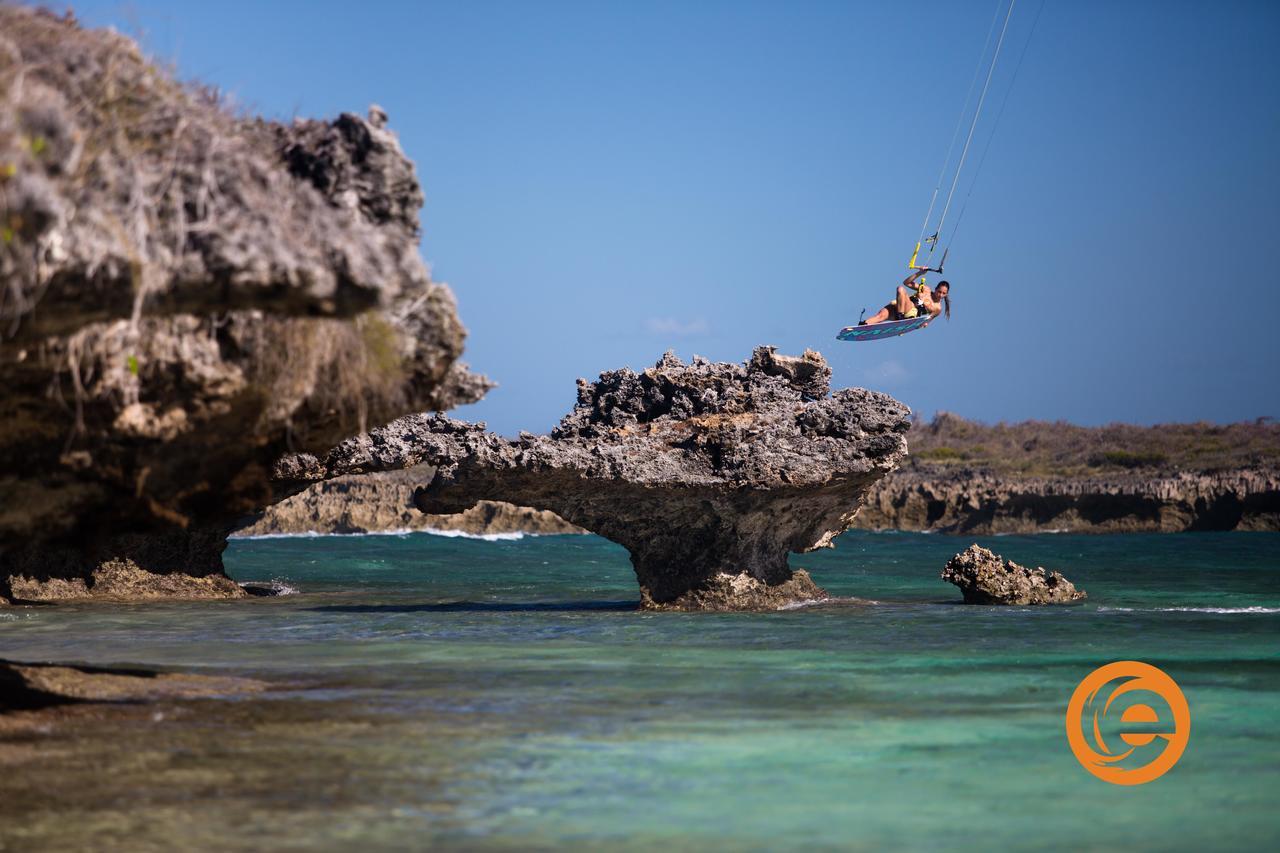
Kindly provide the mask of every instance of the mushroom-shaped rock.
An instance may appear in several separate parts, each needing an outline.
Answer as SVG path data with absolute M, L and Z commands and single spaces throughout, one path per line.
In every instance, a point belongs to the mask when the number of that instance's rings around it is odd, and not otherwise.
M 830 370 L 816 351 L 791 359 L 763 346 L 744 364 L 713 363 L 696 356 L 688 365 L 669 352 L 652 367 L 638 373 L 627 368 L 603 373 L 595 383 L 579 380 L 577 405 L 549 435 L 502 439 L 479 426 L 437 415 L 412 415 L 337 445 L 321 460 L 281 460 L 275 474 L 295 490 L 311 480 L 427 464 L 437 466 L 433 478 L 415 491 L 416 507 L 427 513 L 459 513 L 486 499 L 551 510 L 568 521 L 627 547 L 640 583 L 642 606 L 657 609 L 765 609 L 825 595 L 803 571 L 790 569 L 786 555 L 826 546 L 850 524 L 867 490 L 905 456 L 909 409 L 889 396 L 860 388 L 828 393 Z
M 1079 601 L 1086 597 L 1085 591 L 1079 590 L 1059 572 L 1048 572 L 1042 567 L 1031 569 L 1007 560 L 987 549 L 975 544 L 948 561 L 941 575 L 942 579 L 960 587 L 966 604 L 1030 605 L 1063 604 Z

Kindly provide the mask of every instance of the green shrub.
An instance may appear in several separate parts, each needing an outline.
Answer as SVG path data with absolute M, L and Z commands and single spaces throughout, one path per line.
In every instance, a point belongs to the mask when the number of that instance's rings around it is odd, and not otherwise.
M 1157 467 L 1164 465 L 1168 460 L 1167 454 L 1159 452 L 1134 452 L 1119 450 L 1121 451 L 1107 451 L 1102 454 L 1102 460 L 1104 464 L 1126 468 Z
M 941 446 L 943 447 L 928 448 L 918 451 L 915 455 L 923 459 L 934 461 L 944 461 L 959 460 L 967 457 L 964 454 L 948 446 Z

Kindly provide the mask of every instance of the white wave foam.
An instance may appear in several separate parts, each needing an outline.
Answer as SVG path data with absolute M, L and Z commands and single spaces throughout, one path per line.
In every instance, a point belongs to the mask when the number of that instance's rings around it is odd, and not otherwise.
M 1036 535 L 1049 534 L 1064 534 L 1073 532 L 1068 528 L 1049 528 L 1047 529 L 1041 529 L 1023 532 L 1000 532 L 993 534 L 995 537 Z
M 1097 611 L 1134 612 L 1190 612 L 1220 614 L 1259 614 L 1280 613 L 1280 607 L 1275 608 L 1258 606 L 1241 607 L 1237 608 L 1223 607 L 1172 607 L 1150 608 L 1109 607 L 1099 606 Z
M 538 535 L 519 531 L 500 533 L 477 534 L 455 530 L 424 529 L 419 532 L 450 538 L 459 538 L 476 539 L 486 541 L 514 541 L 522 539 L 528 536 L 534 536 Z
M 229 536 L 228 540 L 258 540 L 303 538 L 307 539 L 324 537 L 347 538 L 373 536 L 394 536 L 403 537 L 415 534 L 422 534 L 452 538 L 463 538 L 487 541 L 515 541 L 526 537 L 540 535 L 518 531 L 499 533 L 478 534 L 454 530 L 442 530 L 430 528 L 413 529 L 409 528 L 396 528 L 384 530 L 355 533 L 340 533 L 313 531 L 286 533 L 273 533 L 249 535 L 237 534 Z
M 881 603 L 880 601 L 855 597 L 826 596 L 828 597 L 808 599 L 788 603 L 776 608 L 780 611 L 787 611 L 822 605 L 876 605 Z
M 268 581 L 246 581 L 239 585 L 246 588 L 252 587 L 260 589 L 264 588 L 270 590 L 271 596 L 283 596 L 299 594 L 300 590 L 296 587 L 281 579 L 272 579 Z
M 832 600 L 829 598 L 818 598 L 808 599 L 786 603 L 777 608 L 778 611 L 789 611 L 827 603 Z
M 317 531 L 306 531 L 302 532 L 254 534 L 234 534 L 227 536 L 228 540 L 258 540 L 327 537 L 377 535 L 375 534 L 348 534 L 324 533 Z

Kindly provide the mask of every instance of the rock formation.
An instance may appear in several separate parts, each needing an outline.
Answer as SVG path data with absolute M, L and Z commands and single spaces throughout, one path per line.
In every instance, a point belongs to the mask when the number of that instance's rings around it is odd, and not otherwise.
M 82 30 L 70 19 L 4 3 L 0 12 L 0 600 L 135 595 L 148 588 L 166 595 L 239 595 L 222 573 L 221 552 L 233 521 L 272 502 L 268 466 L 285 451 L 326 448 L 343 437 L 411 411 L 438 411 L 480 398 L 491 385 L 458 362 L 465 334 L 447 286 L 431 281 L 417 250 L 422 190 L 382 111 L 286 125 L 234 115 L 212 92 L 180 84 L 142 57 L 133 41 L 109 31 Z
M 942 579 L 960 587 L 966 604 L 1009 605 L 1037 605 L 1070 603 L 1084 599 L 1087 595 L 1056 571 L 1048 573 L 1042 568 L 1031 569 L 1007 560 L 989 550 L 975 544 L 948 561 L 941 575 Z
M 265 682 L 239 677 L 213 676 L 132 668 L 112 668 L 42 663 L 24 663 L 0 659 L 0 714 L 11 711 L 31 711 L 78 703 L 127 703 L 132 705 L 163 700 L 230 697 L 261 692 L 271 686 Z
M 416 486 L 432 479 L 435 470 L 426 467 L 339 478 L 315 484 L 303 491 L 267 508 L 259 518 L 234 533 L 238 536 L 310 533 L 352 534 L 398 530 L 453 531 L 475 535 L 526 533 L 538 535 L 559 534 L 581 534 L 587 532 L 547 511 L 492 501 L 482 501 L 463 513 L 439 515 L 425 514 L 417 510 L 413 499 Z
M 1039 421 L 984 423 L 941 411 L 929 421 L 915 419 L 907 439 L 912 453 L 900 469 L 876 485 L 856 523 L 859 527 L 925 530 L 963 534 L 1026 533 L 1048 530 L 1079 532 L 1170 532 L 1188 530 L 1280 530 L 1280 425 L 1269 418 L 1228 424 L 1171 423 L 1148 426 L 1117 423 L 1095 426 Z
M 1166 471 L 1050 476 L 1029 476 L 964 467 L 958 468 L 918 466 L 894 472 L 874 487 L 854 526 L 867 529 L 933 530 L 960 534 L 1030 533 L 1047 530 L 1078 532 L 1172 532 L 1194 530 L 1280 530 L 1280 469 L 1257 467 L 1223 471 Z
M 641 374 L 628 369 L 605 372 L 595 383 L 579 380 L 577 405 L 549 435 L 506 440 L 486 432 L 483 427 L 435 415 L 412 415 L 337 445 L 322 459 L 304 453 L 286 457 L 276 466 L 276 476 L 293 489 L 336 476 L 397 469 L 425 463 L 437 467 L 432 479 L 416 491 L 416 506 L 427 513 L 454 513 L 487 499 L 550 510 L 569 522 L 618 542 L 629 550 L 645 607 L 683 609 L 760 609 L 824 595 L 805 572 L 789 568 L 787 554 L 826 546 L 849 525 L 868 489 L 903 458 L 909 409 L 886 395 L 862 389 L 844 389 L 828 395 L 830 370 L 820 355 L 809 350 L 800 359 L 777 355 L 771 347 L 761 347 L 746 364 L 713 363 L 697 357 L 688 365 L 669 353 Z

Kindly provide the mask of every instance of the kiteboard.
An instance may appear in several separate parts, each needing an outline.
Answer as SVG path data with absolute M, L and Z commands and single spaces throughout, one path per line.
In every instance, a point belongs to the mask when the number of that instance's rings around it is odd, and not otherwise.
M 901 335 L 924 327 L 934 318 L 930 313 L 919 316 L 895 321 L 889 321 L 868 325 L 861 325 L 843 328 L 837 336 L 838 340 L 854 342 L 872 341 Z

